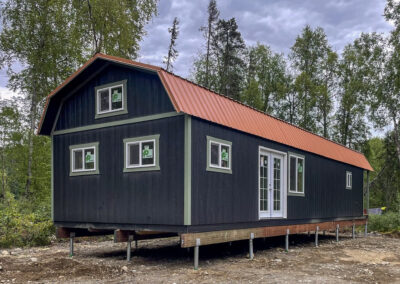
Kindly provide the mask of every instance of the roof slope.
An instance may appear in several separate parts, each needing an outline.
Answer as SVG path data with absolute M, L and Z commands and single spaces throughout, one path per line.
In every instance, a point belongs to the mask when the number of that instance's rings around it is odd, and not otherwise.
M 239 102 L 213 92 L 189 81 L 166 71 L 159 67 L 154 66 L 102 54 L 97 54 L 48 96 L 46 106 L 42 117 L 42 121 L 50 98 L 56 94 L 63 86 L 69 82 L 87 66 L 97 58 L 101 58 L 107 60 L 142 68 L 156 72 L 159 76 L 177 112 L 181 112 L 213 122 L 219 124 L 296 148 L 371 171 L 373 170 L 371 166 L 363 154 L 288 123 L 256 110 Z

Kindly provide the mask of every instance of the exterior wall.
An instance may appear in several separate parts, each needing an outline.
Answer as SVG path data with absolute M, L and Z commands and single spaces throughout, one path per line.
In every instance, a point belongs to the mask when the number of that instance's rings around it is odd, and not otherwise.
M 96 76 L 90 80 L 79 89 L 70 97 L 66 99 L 62 106 L 55 130 L 60 130 L 114 121 L 145 116 L 155 114 L 175 111 L 165 90 L 156 74 L 140 71 L 136 69 L 111 64 L 107 67 Z M 127 106 L 128 113 L 109 117 L 95 119 L 95 87 L 123 80 L 127 80 Z
M 54 222 L 126 224 L 156 224 L 179 225 L 183 224 L 183 202 L 184 144 L 184 116 L 180 115 L 173 117 L 137 123 L 53 136 L 54 184 Z M 123 139 L 133 137 L 145 136 L 159 134 L 159 159 L 160 171 L 132 172 L 123 173 L 124 163 Z M 70 158 L 69 145 L 99 142 L 99 175 L 69 176 Z
M 192 213 L 191 224 L 200 227 L 206 225 L 216 225 L 221 224 L 220 228 L 227 228 L 240 227 L 263 225 L 272 225 L 306 223 L 316 219 L 329 219 L 351 217 L 359 217 L 363 215 L 363 170 L 355 167 L 328 159 L 283 145 L 247 134 L 196 118 L 192 118 L 192 182 L 191 203 Z M 305 156 L 305 196 L 288 196 L 287 203 L 287 219 L 265 220 L 259 221 L 258 216 L 258 154 L 259 146 L 270 148 L 284 152 L 292 152 Z M 206 156 L 207 150 L 206 139 L 207 135 L 232 142 L 232 174 L 221 173 L 206 171 Z M 345 182 L 346 171 L 351 171 L 353 175 L 353 190 L 346 189 Z M 237 224 L 235 225 L 222 225 L 224 224 Z

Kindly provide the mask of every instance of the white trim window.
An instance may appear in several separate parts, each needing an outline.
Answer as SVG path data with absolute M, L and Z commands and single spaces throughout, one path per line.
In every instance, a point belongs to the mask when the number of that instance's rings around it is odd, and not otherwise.
M 346 171 L 346 189 L 352 189 L 352 172 L 348 171 Z
M 295 154 L 289 154 L 289 172 L 288 170 L 289 176 L 289 193 L 292 193 L 298 195 L 304 195 L 305 193 L 305 160 L 304 156 L 299 155 Z
M 231 151 L 232 144 L 231 142 L 211 137 L 207 137 L 207 170 L 214 171 L 231 172 L 231 157 L 232 149 Z
M 98 143 L 96 142 L 94 143 L 84 144 L 78 145 L 74 145 L 70 146 L 70 152 L 71 162 L 70 171 L 70 175 L 75 175 L 94 174 L 98 173 Z
M 148 136 L 131 138 L 124 139 L 124 171 L 129 172 L 134 171 L 159 170 L 159 155 L 158 151 L 159 147 L 159 135 Z
M 124 108 L 124 84 L 115 85 L 99 89 L 98 89 L 96 94 L 97 98 L 97 114 L 103 114 L 123 110 Z

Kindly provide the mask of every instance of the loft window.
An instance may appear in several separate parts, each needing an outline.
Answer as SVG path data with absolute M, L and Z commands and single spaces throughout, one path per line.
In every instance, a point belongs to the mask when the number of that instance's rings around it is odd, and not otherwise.
M 151 136 L 140 137 L 124 139 L 124 157 L 125 155 L 124 164 L 124 172 L 143 171 L 160 170 L 159 163 L 159 135 L 153 135 Z
M 299 155 L 295 154 L 289 154 L 289 193 L 292 193 L 298 195 L 304 195 L 304 190 L 305 164 L 305 160 L 304 156 Z
M 99 118 L 128 113 L 127 112 L 127 105 L 126 84 L 126 80 L 95 87 L 96 105 L 96 114 L 95 118 Z
M 213 171 L 227 173 L 231 173 L 231 156 L 232 150 L 231 152 L 232 143 L 228 141 L 223 140 L 207 136 L 207 171 Z
M 346 171 L 346 189 L 352 189 L 352 172 Z
M 71 163 L 70 170 L 70 176 L 79 175 L 99 174 L 98 165 L 98 143 L 97 142 L 93 143 L 77 145 L 70 146 L 70 158 Z

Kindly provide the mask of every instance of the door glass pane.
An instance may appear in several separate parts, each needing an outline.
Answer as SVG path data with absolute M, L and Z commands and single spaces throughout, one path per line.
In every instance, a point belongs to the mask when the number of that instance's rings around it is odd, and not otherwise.
M 273 207 L 274 211 L 278 211 L 280 210 L 281 192 L 281 159 L 279 158 L 274 158 L 273 179 L 274 177 L 274 203 Z
M 155 153 L 154 148 L 154 141 L 151 141 L 147 142 L 143 142 L 142 145 L 142 165 L 150 165 L 154 164 L 154 157 Z
M 85 153 L 85 169 L 90 170 L 95 168 L 95 152 L 93 148 L 91 149 L 86 149 L 84 153 Z
M 103 89 L 105 90 L 101 90 L 98 92 L 98 96 L 100 105 L 100 112 L 107 111 L 109 110 L 109 93 L 108 89 Z
M 222 167 L 229 168 L 229 158 L 230 160 L 229 153 L 229 147 L 227 146 L 221 145 L 221 165 Z
M 130 144 L 128 145 L 129 149 L 129 156 L 128 165 L 139 165 L 139 143 L 134 143 L 136 144 Z
M 123 108 L 122 107 L 122 95 L 123 97 L 122 90 L 122 86 L 117 87 L 111 88 L 111 99 L 112 105 L 111 109 L 114 110 Z
M 297 191 L 302 193 L 303 192 L 304 192 L 303 184 L 304 172 L 304 160 L 300 158 L 298 158 L 297 161 L 297 183 L 298 181 L 297 188 L 298 189 Z
M 219 166 L 219 157 L 218 159 L 219 145 L 217 144 L 211 143 L 211 164 L 217 166 Z
M 260 211 L 268 211 L 268 156 L 260 155 Z
M 296 191 L 296 158 L 294 157 L 290 157 L 290 184 L 289 184 L 291 192 L 292 191 Z
M 75 150 L 73 151 L 74 159 L 74 170 L 81 170 L 83 169 L 82 156 L 82 150 Z

